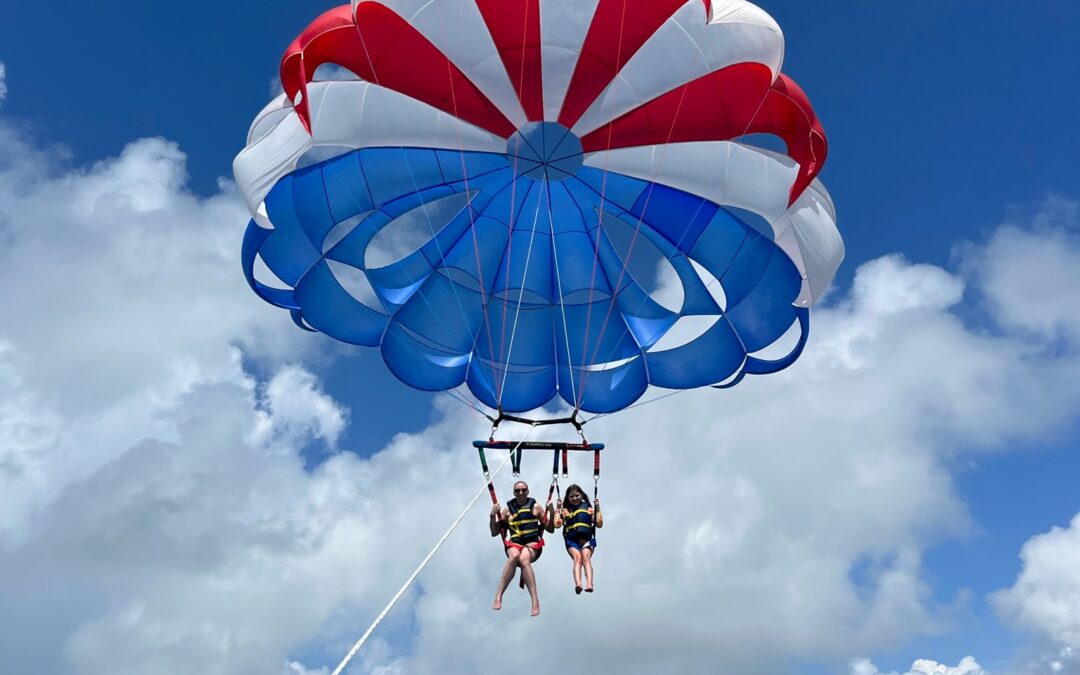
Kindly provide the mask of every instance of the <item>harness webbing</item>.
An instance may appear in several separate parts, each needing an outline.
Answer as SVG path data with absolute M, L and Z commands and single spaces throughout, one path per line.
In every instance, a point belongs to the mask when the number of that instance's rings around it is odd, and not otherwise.
M 595 537 L 597 514 L 598 507 L 596 504 L 598 497 L 598 485 L 600 469 L 600 450 L 594 450 L 594 469 L 593 473 L 594 477 L 594 492 L 593 505 L 594 513 L 592 519 L 591 535 L 594 539 Z

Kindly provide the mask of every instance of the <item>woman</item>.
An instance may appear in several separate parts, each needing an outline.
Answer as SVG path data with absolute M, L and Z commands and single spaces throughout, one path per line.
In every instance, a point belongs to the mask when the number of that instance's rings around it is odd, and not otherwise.
M 563 535 L 567 550 L 573 561 L 573 578 L 575 586 L 575 593 L 593 592 L 593 571 L 591 558 L 596 547 L 595 529 L 604 526 L 598 498 L 591 506 L 580 486 L 574 484 L 567 489 L 561 511 L 556 513 L 554 527 L 563 527 Z M 584 589 L 581 584 L 581 572 L 584 566 L 586 582 Z

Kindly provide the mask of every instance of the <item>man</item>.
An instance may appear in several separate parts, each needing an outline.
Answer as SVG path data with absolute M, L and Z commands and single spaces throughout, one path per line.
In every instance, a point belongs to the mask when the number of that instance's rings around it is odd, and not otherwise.
M 494 610 L 501 610 L 503 594 L 514 576 L 516 569 L 520 567 L 522 578 L 531 598 L 531 616 L 537 616 L 540 611 L 532 563 L 539 558 L 544 544 L 541 529 L 545 524 L 544 512 L 536 500 L 530 497 L 528 485 L 523 481 L 518 481 L 513 488 L 514 498 L 507 502 L 505 508 L 494 505 L 490 515 L 489 525 L 492 536 L 499 536 L 506 531 L 504 542 L 507 561 L 503 568 L 493 606 Z

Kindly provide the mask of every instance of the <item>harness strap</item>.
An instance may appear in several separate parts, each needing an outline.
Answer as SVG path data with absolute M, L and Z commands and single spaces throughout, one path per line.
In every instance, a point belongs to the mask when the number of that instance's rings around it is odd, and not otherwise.
M 597 519 L 596 512 L 598 507 L 596 505 L 598 494 L 598 484 L 600 472 L 600 450 L 594 450 L 594 468 L 593 472 L 594 480 L 594 495 L 593 504 L 594 514 L 592 518 L 591 537 L 595 539 L 596 519 Z

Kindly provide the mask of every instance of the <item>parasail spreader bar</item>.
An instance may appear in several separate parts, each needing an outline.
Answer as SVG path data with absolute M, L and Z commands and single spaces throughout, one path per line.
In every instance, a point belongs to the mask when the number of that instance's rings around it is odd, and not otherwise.
M 482 449 L 542 450 L 579 451 L 601 451 L 606 446 L 602 443 L 580 443 L 537 441 L 529 441 L 521 442 L 506 440 L 477 440 L 472 442 L 475 448 Z

